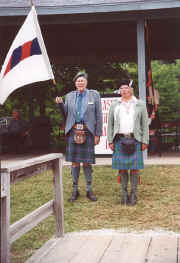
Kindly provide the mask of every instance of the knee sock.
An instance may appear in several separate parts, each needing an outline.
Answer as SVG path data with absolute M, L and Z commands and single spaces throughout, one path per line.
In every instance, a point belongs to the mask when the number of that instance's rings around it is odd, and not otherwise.
M 78 183 L 80 170 L 80 166 L 73 166 L 71 167 L 71 171 L 73 186 L 73 190 L 77 191 L 78 189 Z
M 83 166 L 84 173 L 87 187 L 87 191 L 91 191 L 92 187 L 92 166 L 90 165 L 86 166 Z

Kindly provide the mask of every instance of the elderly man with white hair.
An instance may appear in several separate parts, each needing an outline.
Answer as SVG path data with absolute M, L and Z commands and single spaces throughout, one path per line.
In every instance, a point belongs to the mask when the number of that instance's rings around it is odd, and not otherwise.
M 146 106 L 144 102 L 136 98 L 133 94 L 133 89 L 131 85 L 129 80 L 122 80 L 120 84 L 120 93 L 122 97 L 112 102 L 109 112 L 108 119 L 108 140 L 109 146 L 113 152 L 112 157 L 112 169 L 117 169 L 119 172 L 118 178 L 120 178 L 122 186 L 122 199 L 121 201 L 122 205 L 135 205 L 137 200 L 136 193 L 139 180 L 139 170 L 144 169 L 143 155 L 142 151 L 143 151 L 147 148 L 149 141 L 149 137 L 148 116 Z M 128 194 L 128 180 L 129 176 L 130 176 L 131 190 L 130 197 Z M 130 170 L 130 175 L 128 173 L 128 170 Z
M 87 187 L 87 198 L 92 201 L 96 201 L 97 199 L 92 191 L 92 168 L 91 164 L 95 164 L 95 154 L 94 150 L 96 145 L 99 143 L 102 132 L 102 116 L 101 101 L 99 93 L 95 90 L 91 89 L 87 89 L 88 79 L 87 73 L 83 72 L 78 72 L 74 79 L 74 81 L 76 90 L 71 92 L 66 95 L 65 104 L 63 102 L 61 97 L 56 97 L 56 103 L 60 104 L 61 109 L 63 108 L 66 116 L 65 133 L 67 137 L 66 157 L 66 161 L 72 162 L 71 172 L 73 184 L 73 190 L 72 195 L 68 201 L 73 202 L 79 197 L 78 182 L 80 171 L 80 163 L 83 163 L 83 169 L 85 176 Z

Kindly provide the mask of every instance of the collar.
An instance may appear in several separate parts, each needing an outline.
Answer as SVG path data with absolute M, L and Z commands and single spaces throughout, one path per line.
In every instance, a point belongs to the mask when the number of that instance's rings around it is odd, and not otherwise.
M 82 92 L 82 93 L 78 91 L 77 92 L 76 94 L 78 95 L 76 95 L 77 97 L 80 96 L 84 97 L 85 96 L 87 92 L 86 89 Z

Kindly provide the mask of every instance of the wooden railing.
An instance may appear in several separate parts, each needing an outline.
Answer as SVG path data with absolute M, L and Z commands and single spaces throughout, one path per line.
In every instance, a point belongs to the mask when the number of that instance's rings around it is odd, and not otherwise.
M 56 224 L 56 237 L 62 237 L 64 233 L 64 213 L 63 196 L 62 173 L 62 166 L 63 158 L 62 154 L 48 154 L 26 160 L 14 162 L 10 162 L 6 167 L 1 166 L 1 263 L 10 263 L 10 244 L 21 237 L 24 234 L 33 228 L 43 220 L 54 212 Z M 47 170 L 52 170 L 54 178 L 54 199 L 48 202 L 39 208 L 35 210 L 23 218 L 11 225 L 10 224 L 10 185 L 17 182 L 39 174 Z

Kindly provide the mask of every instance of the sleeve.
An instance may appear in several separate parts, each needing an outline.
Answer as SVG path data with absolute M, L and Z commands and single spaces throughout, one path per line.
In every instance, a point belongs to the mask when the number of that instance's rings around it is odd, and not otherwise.
M 112 103 L 109 110 L 108 116 L 108 120 L 107 133 L 107 139 L 109 144 L 113 142 L 114 126 L 114 116 L 113 103 Z
M 142 118 L 141 117 L 142 121 L 141 123 L 142 125 L 142 143 L 147 144 L 149 144 L 149 129 L 148 120 L 148 116 L 147 109 L 145 103 L 143 103 Z
M 65 103 L 63 103 L 63 102 L 58 104 L 58 108 L 59 108 L 61 115 L 62 113 L 63 122 L 65 122 L 67 117 L 68 107 L 68 95 L 66 95 L 65 99 Z
M 101 136 L 102 134 L 102 128 L 103 124 L 102 121 L 103 123 L 102 116 L 102 110 L 101 99 L 100 95 L 96 90 L 96 123 L 95 132 L 95 136 Z

